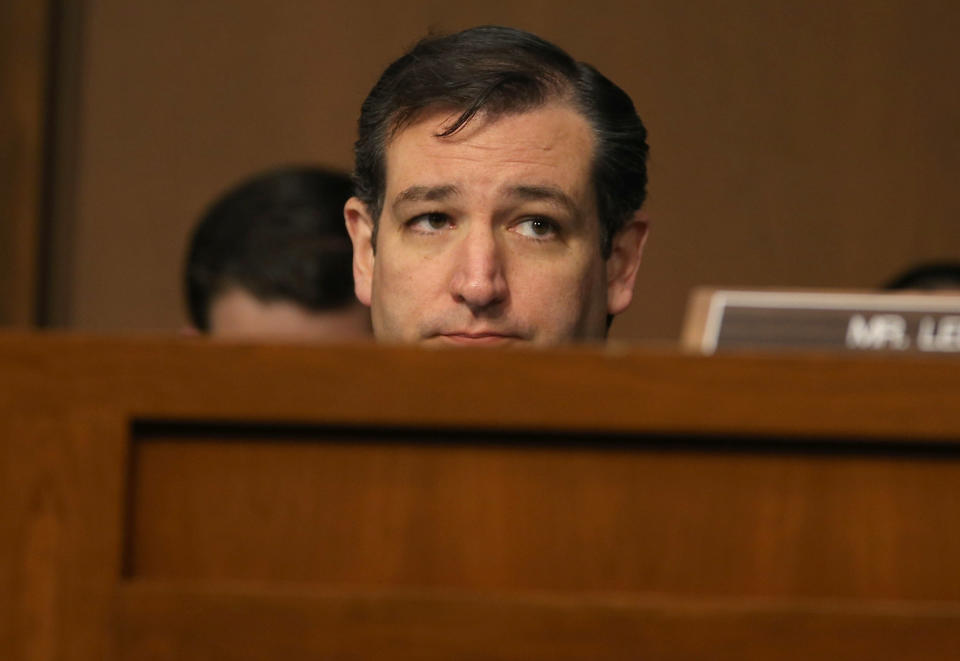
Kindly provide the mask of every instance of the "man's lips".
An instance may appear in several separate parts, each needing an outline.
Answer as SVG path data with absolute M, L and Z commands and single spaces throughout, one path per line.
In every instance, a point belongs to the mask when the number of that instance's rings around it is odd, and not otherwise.
M 520 336 L 508 333 L 490 332 L 445 332 L 436 334 L 436 338 L 447 343 L 465 345 L 490 345 L 501 344 L 521 340 Z

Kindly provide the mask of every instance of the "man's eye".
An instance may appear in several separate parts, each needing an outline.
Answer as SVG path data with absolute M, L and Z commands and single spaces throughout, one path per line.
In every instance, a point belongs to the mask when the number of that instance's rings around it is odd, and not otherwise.
M 416 231 L 424 233 L 433 233 L 447 228 L 451 226 L 451 220 L 446 214 L 433 212 L 419 215 L 408 221 L 407 226 Z
M 546 239 L 554 237 L 558 232 L 558 228 L 556 224 L 548 218 L 540 217 L 532 217 L 519 222 L 514 227 L 515 231 L 524 236 L 535 239 Z

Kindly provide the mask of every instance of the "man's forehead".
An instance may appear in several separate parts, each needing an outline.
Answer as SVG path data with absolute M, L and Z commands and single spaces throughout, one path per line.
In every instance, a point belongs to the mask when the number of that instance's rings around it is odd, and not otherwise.
M 576 214 L 581 211 L 576 203 L 564 189 L 551 183 L 537 184 L 521 184 L 506 182 L 499 186 L 493 191 L 497 197 L 511 200 L 515 202 L 541 201 L 565 208 L 568 212 Z M 422 185 L 414 185 L 405 188 L 396 193 L 393 202 L 395 207 L 408 203 L 435 202 L 456 200 L 465 194 L 459 186 L 452 184 L 441 184 L 436 186 Z
M 389 194 L 395 202 L 402 193 L 403 198 L 448 196 L 456 191 L 448 188 L 472 184 L 474 180 L 457 182 L 451 179 L 451 173 L 475 170 L 478 176 L 495 177 L 501 173 L 506 177 L 520 175 L 524 180 L 497 184 L 506 190 L 521 184 L 530 188 L 578 186 L 590 174 L 595 141 L 592 129 L 584 117 L 566 104 L 557 103 L 543 106 L 523 112 L 492 116 L 482 114 L 472 119 L 453 135 L 441 135 L 445 127 L 457 117 L 455 112 L 439 108 L 421 115 L 398 132 L 387 145 L 385 162 Z

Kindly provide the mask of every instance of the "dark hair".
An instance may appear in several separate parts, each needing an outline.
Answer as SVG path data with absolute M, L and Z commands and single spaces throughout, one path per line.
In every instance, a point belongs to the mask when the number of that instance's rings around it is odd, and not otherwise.
M 201 331 L 209 331 L 209 312 L 212 301 L 226 289 L 233 286 L 240 287 L 262 301 L 291 300 L 313 311 L 345 306 L 353 300 L 352 257 L 351 244 L 343 221 L 343 206 L 352 193 L 351 181 L 346 174 L 309 167 L 293 167 L 270 171 L 253 177 L 226 192 L 205 211 L 190 240 L 185 273 L 186 298 L 191 322 Z
M 952 261 L 944 261 L 919 264 L 912 267 L 897 276 L 885 285 L 883 289 L 892 290 L 912 289 L 919 290 L 960 289 L 960 262 Z
M 528 32 L 504 27 L 482 26 L 446 36 L 430 36 L 417 43 L 412 50 L 388 66 L 362 105 L 355 151 L 356 163 L 354 177 L 357 195 L 365 204 L 376 221 L 383 209 L 386 175 L 385 157 L 387 142 L 427 107 L 449 107 L 462 113 L 440 136 L 452 135 L 481 111 L 492 116 L 527 111 L 557 98 L 568 102 L 590 122 L 596 141 L 593 169 L 604 255 L 609 256 L 613 237 L 646 199 L 646 161 L 648 153 L 645 129 L 628 95 L 589 64 L 578 62 L 556 46 Z

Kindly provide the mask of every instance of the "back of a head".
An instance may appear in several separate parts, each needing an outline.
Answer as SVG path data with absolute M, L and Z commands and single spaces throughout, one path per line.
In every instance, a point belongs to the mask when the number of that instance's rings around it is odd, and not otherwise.
M 351 181 L 346 174 L 310 167 L 292 167 L 267 172 L 250 178 L 227 192 L 208 208 L 195 229 L 189 245 L 185 276 L 187 305 L 192 324 L 200 331 L 209 332 L 211 307 L 217 296 L 232 288 L 244 290 L 261 302 L 289 301 L 309 311 L 328 311 L 354 304 L 351 245 L 343 222 L 343 206 L 352 191 Z
M 355 149 L 357 195 L 378 218 L 382 206 L 386 174 L 385 155 L 388 141 L 427 108 L 448 108 L 459 114 L 442 135 L 452 135 L 479 113 L 494 116 L 530 111 L 554 100 L 568 103 L 590 122 L 596 139 L 594 179 L 605 254 L 609 251 L 611 237 L 617 233 L 627 218 L 642 206 L 646 193 L 646 160 L 648 153 L 645 129 L 628 95 L 589 64 L 579 62 L 555 45 L 529 32 L 501 26 L 483 26 L 448 35 L 426 37 L 384 71 L 362 106 Z
M 960 262 L 954 261 L 940 261 L 918 264 L 899 274 L 885 285 L 883 289 L 892 290 L 948 291 L 960 291 Z

